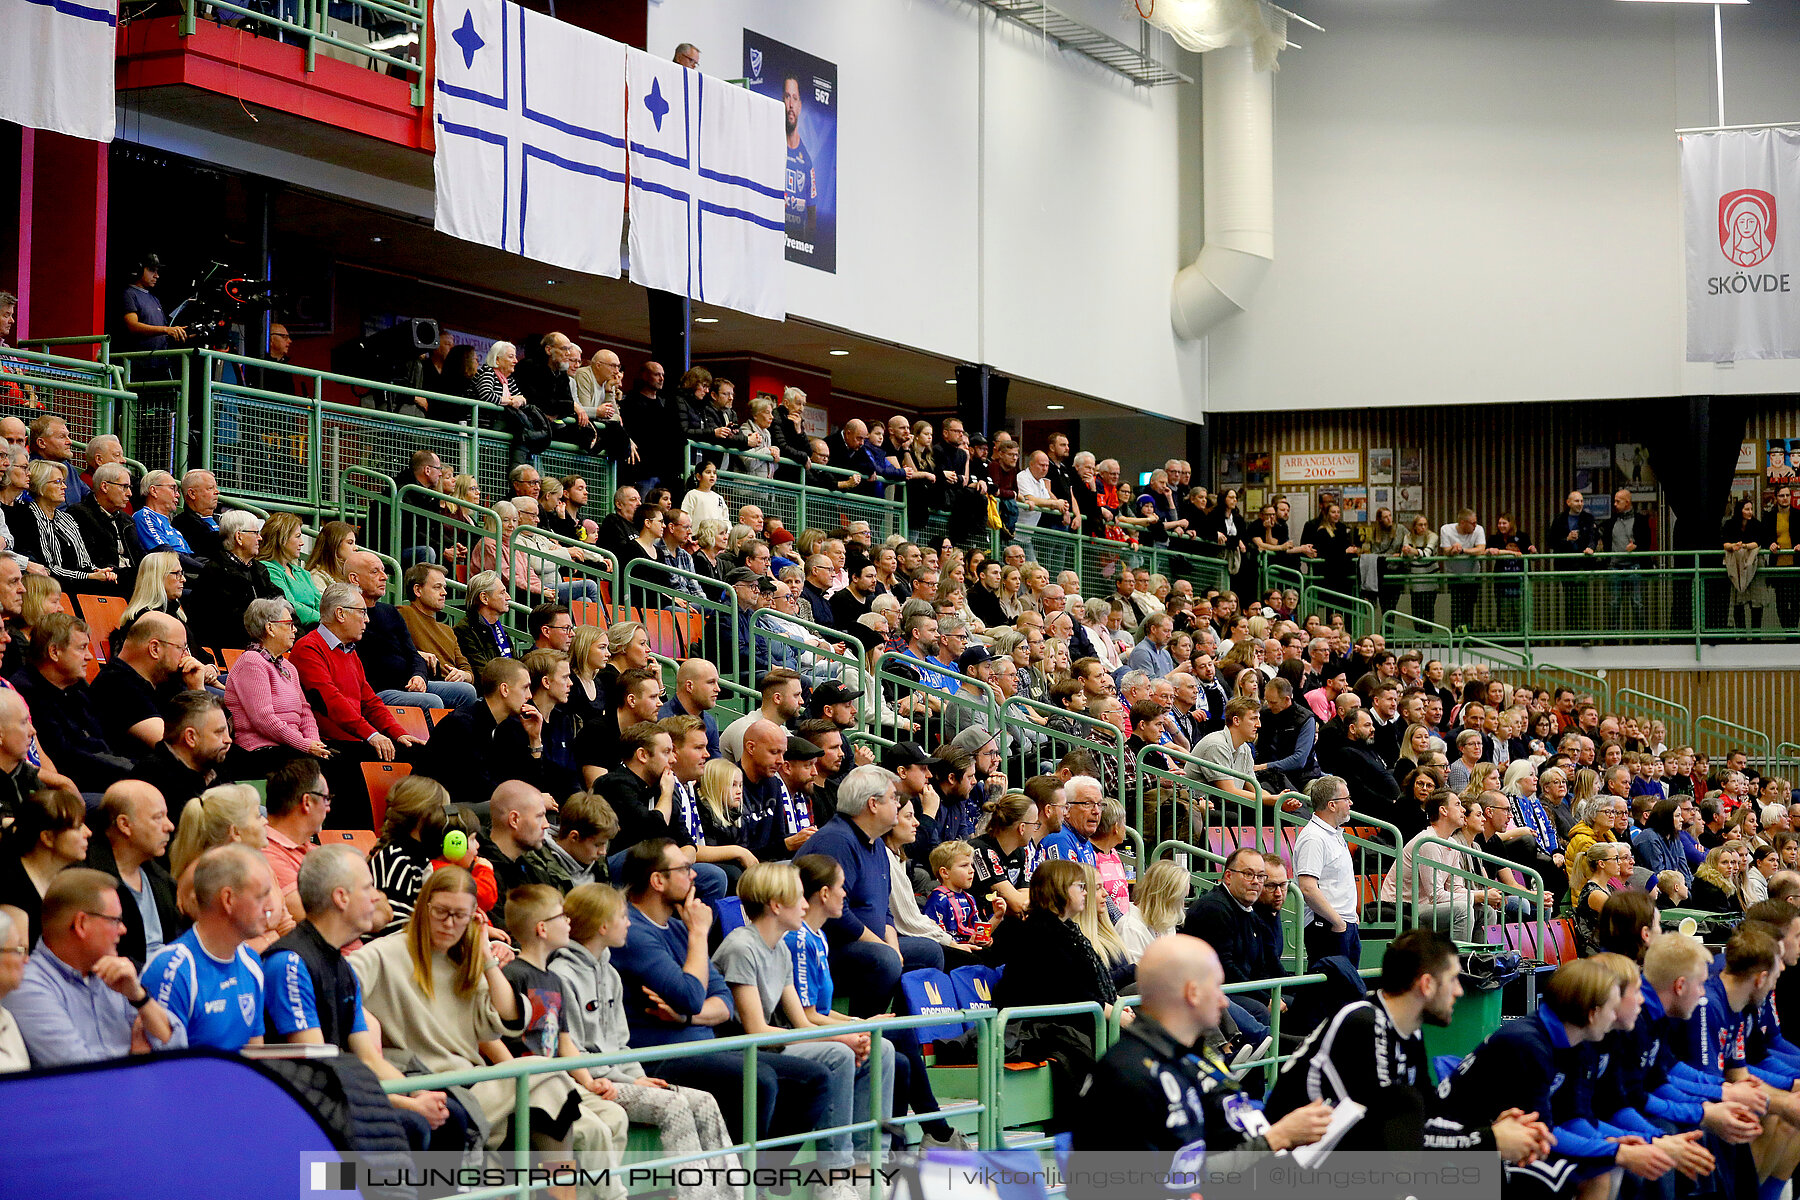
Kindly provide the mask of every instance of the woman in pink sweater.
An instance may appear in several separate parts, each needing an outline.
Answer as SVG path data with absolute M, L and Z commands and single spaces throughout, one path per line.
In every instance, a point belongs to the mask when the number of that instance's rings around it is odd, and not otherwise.
M 316 718 L 305 698 L 297 671 L 285 658 L 295 643 L 297 631 L 293 610 L 284 599 L 259 599 L 248 605 L 243 619 L 252 644 L 229 670 L 223 701 L 233 721 L 233 744 L 227 762 L 227 773 L 234 778 L 265 777 L 283 762 L 302 753 L 325 758 L 330 752 L 321 738 Z

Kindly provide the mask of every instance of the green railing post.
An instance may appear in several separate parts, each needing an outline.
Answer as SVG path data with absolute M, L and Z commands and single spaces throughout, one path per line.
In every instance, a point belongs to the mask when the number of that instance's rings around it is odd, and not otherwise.
M 748 1144 L 743 1153 L 743 1164 L 747 1171 L 754 1173 L 757 1162 L 756 1140 L 753 1134 L 757 1126 L 757 1089 L 758 1045 L 750 1044 L 745 1047 L 741 1088 L 740 1120 Z
M 532 1076 L 521 1073 L 515 1080 L 515 1100 L 513 1137 L 514 1161 L 516 1167 L 523 1173 L 530 1166 L 530 1091 Z M 529 1188 L 522 1185 L 517 1194 L 522 1198 L 529 1195 Z

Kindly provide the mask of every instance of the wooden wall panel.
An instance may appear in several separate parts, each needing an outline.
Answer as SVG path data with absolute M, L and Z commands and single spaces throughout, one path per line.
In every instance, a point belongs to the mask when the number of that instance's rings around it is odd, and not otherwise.
M 1686 705 L 1694 716 L 1710 715 L 1767 732 L 1774 746 L 1784 741 L 1800 742 L 1800 670 L 1680 670 L 1633 668 L 1609 670 L 1608 677 L 1615 689 L 1630 687 Z

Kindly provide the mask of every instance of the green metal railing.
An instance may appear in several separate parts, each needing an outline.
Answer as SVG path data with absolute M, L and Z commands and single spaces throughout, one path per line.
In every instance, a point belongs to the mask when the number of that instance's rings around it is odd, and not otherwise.
M 1071 751 L 1082 750 L 1094 754 L 1103 780 L 1110 774 L 1116 784 L 1106 794 L 1124 799 L 1130 792 L 1125 736 L 1122 730 L 1100 719 L 1016 695 L 1006 699 L 1000 706 L 1000 715 L 1008 734 L 1008 752 L 1003 768 L 1014 788 L 1046 768 L 1053 772 L 1057 762 Z
M 115 354 L 128 373 L 126 387 L 139 393 L 139 418 L 130 425 L 127 454 L 180 475 L 193 458 L 213 471 L 223 489 L 249 497 L 305 506 L 319 521 L 340 508 L 339 483 L 349 467 L 360 467 L 393 477 L 405 472 L 416 449 L 436 451 L 447 472 L 475 476 L 484 498 L 503 498 L 513 493 L 506 478 L 514 459 L 513 435 L 504 431 L 504 411 L 500 407 L 460 397 L 206 349 Z M 406 399 L 416 396 L 468 415 L 461 424 L 327 400 L 327 388 Z M 613 487 L 611 462 L 555 443 L 538 458 L 544 473 L 581 474 L 606 495 Z M 251 386 L 239 378 L 286 388 Z
M 1495 641 L 1531 646 L 1633 642 L 1688 642 L 1698 651 L 1710 641 L 1786 641 L 1792 634 L 1779 624 L 1774 595 L 1800 589 L 1800 566 L 1777 566 L 1777 556 L 1765 551 L 1750 585 L 1741 592 L 1732 585 L 1718 551 L 1665 551 L 1596 555 L 1543 554 L 1478 561 L 1475 572 L 1443 573 L 1445 565 L 1469 559 L 1389 559 L 1382 582 L 1400 595 L 1411 614 L 1471 630 Z
M 1771 740 L 1765 732 L 1709 715 L 1702 715 L 1693 721 L 1693 744 L 1697 753 L 1706 754 L 1714 763 L 1720 763 L 1732 751 L 1743 750 L 1753 764 L 1770 764 L 1774 759 Z
M 1612 701 L 1612 712 L 1621 716 L 1638 716 L 1640 721 L 1659 720 L 1665 725 L 1667 744 L 1671 746 L 1691 744 L 1694 726 L 1691 711 L 1686 705 L 1633 688 L 1615 688 Z
M 979 725 L 995 733 L 1003 730 L 1003 717 L 994 691 L 985 683 L 934 663 L 921 664 L 918 659 L 884 650 L 874 661 L 873 681 L 875 685 L 874 725 L 877 732 L 896 741 L 917 741 L 929 752 L 952 740 L 958 732 L 970 725 Z M 949 692 L 921 682 L 915 673 L 922 665 L 960 689 L 968 685 L 969 691 Z
M 475 1085 L 498 1080 L 512 1080 L 516 1088 L 511 1130 L 513 1165 L 522 1170 L 530 1165 L 530 1091 L 533 1075 L 582 1069 L 594 1070 L 630 1062 L 659 1063 L 718 1053 L 740 1053 L 743 1057 L 741 1109 L 748 1133 L 753 1133 L 758 1106 L 757 1059 L 764 1048 L 840 1037 L 848 1030 L 879 1038 L 892 1031 L 944 1024 L 952 1018 L 934 1015 L 880 1017 L 853 1026 L 835 1025 L 625 1049 L 611 1053 L 552 1058 L 525 1056 L 495 1065 L 382 1081 L 389 1095 Z M 760 1151 L 799 1145 L 837 1135 L 867 1135 L 871 1143 L 870 1164 L 879 1179 L 883 1125 L 915 1124 L 944 1117 L 978 1113 L 984 1146 L 998 1144 L 998 1127 L 993 1109 L 999 1085 L 991 1061 L 997 1056 L 995 1030 L 1000 1015 L 990 1008 L 959 1012 L 957 1019 L 977 1025 L 981 1097 L 977 1106 L 919 1114 L 883 1117 L 881 1056 L 872 1056 L 868 1078 L 871 1099 L 868 1120 L 771 1139 L 750 1137 L 731 1145 L 630 1163 L 634 1170 L 658 1170 L 730 1154 L 739 1155 L 746 1170 L 754 1171 Z M 525 1197 L 533 1190 L 529 1182 L 458 1192 L 462 1200 L 499 1200 L 503 1197 Z M 1104 1042 L 1104 1017 L 1097 1025 L 1097 1046 Z M 1032 1016 L 1037 1010 L 1018 1010 Z
M 347 53 L 370 60 L 371 70 L 375 63 L 411 80 L 413 106 L 424 105 L 424 73 L 421 66 L 429 52 L 429 24 L 426 4 L 398 0 L 287 0 L 279 6 L 254 7 L 232 0 L 185 0 L 181 28 L 183 37 L 195 34 L 202 19 L 219 20 L 218 14 L 230 14 L 237 23 L 258 32 L 274 31 L 282 41 L 298 41 L 305 51 L 305 71 L 313 72 L 322 47 L 341 52 L 327 56 L 343 58 Z M 367 35 L 360 41 L 331 31 L 334 25 L 341 28 L 345 23 L 329 17 L 330 11 L 346 1 L 358 11 L 357 36 Z M 388 51 L 410 46 L 415 50 L 406 57 Z
M 1463 906 L 1468 907 L 1470 936 L 1462 941 L 1464 945 L 1485 945 L 1485 929 L 1491 925 L 1517 924 L 1522 932 L 1527 920 L 1524 913 L 1527 901 L 1537 930 L 1533 945 L 1542 945 L 1547 911 L 1542 876 L 1536 870 L 1459 843 L 1427 834 L 1412 845 L 1414 852 L 1410 872 L 1403 868 L 1396 876 L 1396 895 L 1399 901 L 1401 925 L 1407 928 L 1434 925 L 1433 921 L 1421 916 L 1421 908 L 1439 906 L 1424 894 L 1422 872 L 1450 879 L 1451 905 L 1460 903 L 1453 898 L 1460 892 Z M 1434 858 L 1421 860 L 1416 853 L 1427 847 L 1438 847 L 1474 861 L 1490 863 L 1496 870 L 1506 868 L 1527 879 L 1531 887 L 1514 887 L 1485 875 L 1473 867 L 1466 868 Z M 1499 892 L 1504 899 L 1520 899 L 1519 916 L 1507 918 L 1503 909 L 1489 909 L 1484 898 L 1478 902 L 1472 897 L 1490 890 Z M 1434 924 L 1441 926 L 1453 918 L 1440 918 Z M 1410 910 L 1412 920 L 1405 921 L 1405 913 Z
M 0 415 L 16 416 L 28 423 L 45 412 L 64 418 L 74 442 L 84 443 L 96 436 L 114 432 L 119 409 L 134 398 L 124 384 L 119 370 L 108 364 L 46 352 L 9 347 L 0 350 Z
M 756 505 L 768 516 L 779 517 L 790 533 L 814 526 L 835 534 L 857 521 L 869 522 L 873 544 L 878 545 L 890 535 L 907 533 L 905 485 L 902 481 L 882 480 L 884 495 L 879 497 L 853 491 L 814 487 L 721 468 L 715 488 L 734 517 L 743 505 Z M 728 466 L 737 461 L 741 452 L 707 442 L 689 441 L 686 445 L 684 462 L 690 474 L 703 459 L 723 460 Z M 825 466 L 812 466 L 806 469 L 849 480 L 855 473 Z

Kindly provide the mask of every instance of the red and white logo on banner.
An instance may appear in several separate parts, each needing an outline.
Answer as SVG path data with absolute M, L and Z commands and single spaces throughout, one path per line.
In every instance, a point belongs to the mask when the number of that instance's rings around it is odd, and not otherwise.
M 1766 260 L 1774 250 L 1777 227 L 1777 211 L 1775 196 L 1766 191 L 1755 189 L 1740 189 L 1722 195 L 1719 201 L 1718 218 L 1720 248 L 1726 258 L 1740 267 L 1749 268 L 1757 266 Z

